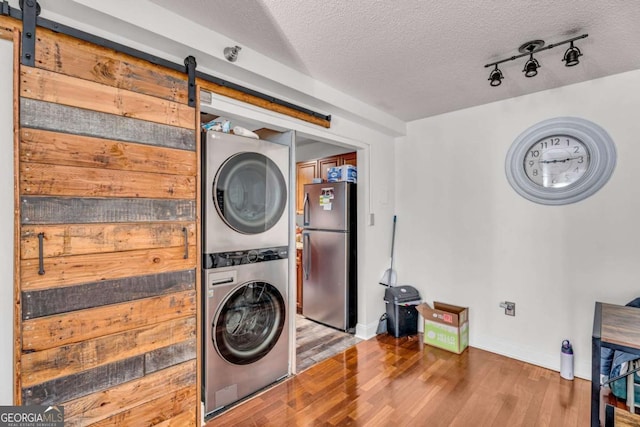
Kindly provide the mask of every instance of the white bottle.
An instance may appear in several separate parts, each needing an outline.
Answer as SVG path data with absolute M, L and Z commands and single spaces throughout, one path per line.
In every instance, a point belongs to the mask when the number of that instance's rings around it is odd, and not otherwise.
M 562 378 L 569 380 L 574 380 L 574 359 L 573 350 L 571 344 L 568 340 L 563 340 L 561 348 L 561 359 L 560 374 Z

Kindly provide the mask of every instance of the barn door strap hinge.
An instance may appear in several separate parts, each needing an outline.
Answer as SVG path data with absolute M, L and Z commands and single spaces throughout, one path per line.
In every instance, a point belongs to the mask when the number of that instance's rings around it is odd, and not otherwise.
M 21 64 L 34 67 L 35 63 L 36 28 L 36 20 L 41 11 L 40 6 L 36 0 L 20 0 L 20 7 L 22 10 L 22 20 L 23 24 L 22 39 L 22 49 Z
M 188 76 L 188 104 L 191 108 L 196 106 L 196 85 L 195 81 L 196 77 L 196 67 L 197 65 L 195 57 L 190 55 L 185 58 L 184 63 L 186 68 L 186 72 Z

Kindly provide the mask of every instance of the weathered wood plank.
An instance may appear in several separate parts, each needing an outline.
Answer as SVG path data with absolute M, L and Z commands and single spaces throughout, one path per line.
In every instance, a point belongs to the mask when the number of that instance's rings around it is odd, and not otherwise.
M 20 43 L 21 38 L 20 34 L 22 27 L 22 21 L 5 15 L 0 15 L 0 28 L 5 34 L 1 38 L 11 41 Z M 14 67 L 17 72 L 19 70 L 20 62 L 18 61 L 17 65 L 14 61 Z M 20 58 L 18 54 L 18 59 Z
M 22 371 L 20 359 L 22 344 L 22 335 L 21 331 L 22 327 L 20 312 L 18 308 L 21 304 L 21 283 L 17 279 L 20 273 L 19 250 L 20 238 L 19 240 L 20 228 L 19 213 L 15 211 L 14 215 L 13 240 L 14 244 L 13 261 L 14 268 L 13 291 L 13 301 L 14 305 L 13 314 L 13 362 L 14 360 L 13 373 L 14 378 L 13 385 L 13 403 L 17 405 L 22 405 L 21 382 Z M 13 171 L 19 170 L 19 157 L 15 154 L 19 152 L 19 95 L 19 86 L 20 42 L 21 35 L 20 31 L 14 31 L 13 34 Z M 13 195 L 14 209 L 20 209 L 20 196 L 17 190 L 15 192 L 17 177 L 15 177 Z
M 126 171 L 34 163 L 28 163 L 22 162 L 20 166 L 20 195 L 35 195 L 103 197 L 142 197 L 176 199 L 195 199 L 195 176 L 185 176 L 156 173 Z
M 197 420 L 199 420 L 198 411 L 197 411 L 192 404 L 190 407 L 185 404 L 185 411 L 177 415 L 172 418 L 162 422 L 155 425 L 157 427 L 194 427 L 199 425 Z M 196 401 L 195 408 L 198 408 L 201 406 Z
M 121 116 L 190 129 L 195 129 L 195 109 L 187 105 L 95 82 L 37 68 L 21 66 L 21 97 L 56 103 Z
M 28 388 L 43 383 L 113 363 L 119 360 L 144 355 L 144 370 L 145 374 L 167 367 L 195 358 L 195 346 L 196 324 L 195 316 L 191 316 L 151 325 L 117 334 L 110 335 L 82 342 L 24 354 L 21 358 L 24 372 L 23 378 L 23 387 Z
M 21 221 L 22 225 L 35 224 L 65 224 L 88 223 L 113 223 L 159 221 L 195 221 L 195 211 L 195 200 L 172 200 L 133 198 L 112 199 L 108 198 L 77 198 L 34 196 L 22 196 L 21 201 Z
M 184 271 L 128 277 L 121 279 L 102 281 L 66 287 L 47 289 L 38 291 L 22 292 L 22 315 L 24 320 L 56 314 L 119 303 L 189 290 L 195 289 L 195 270 Z
M 58 404 L 103 390 L 143 377 L 144 373 L 144 356 L 137 356 L 92 369 L 87 371 L 75 373 L 67 376 L 30 387 L 24 387 L 22 393 L 22 400 L 25 405 L 45 405 Z
M 21 270 L 20 279 L 22 283 L 22 291 L 24 292 L 91 282 L 122 278 L 136 275 L 142 272 L 153 274 L 191 269 L 196 268 L 195 243 L 188 247 L 188 258 L 184 259 L 185 251 L 184 247 L 175 247 L 108 253 L 48 258 L 44 259 L 44 266 L 45 274 L 39 274 L 39 260 L 21 260 Z
M 140 379 L 91 395 L 64 403 L 65 413 L 65 427 L 72 427 L 89 425 L 108 418 L 113 415 L 126 411 L 165 395 L 173 393 L 186 387 L 191 387 L 195 390 L 196 372 L 196 361 L 189 361 L 182 364 L 145 376 Z
M 11 41 L 13 40 L 13 28 L 10 27 L 6 25 L 6 24 L 3 19 L 1 22 L 0 20 L 0 39 Z
M 196 224 L 192 222 L 164 223 L 131 223 L 48 225 L 23 226 L 21 230 L 21 259 L 31 259 L 39 257 L 39 244 L 38 233 L 44 233 L 43 254 L 44 258 L 59 256 L 75 255 L 167 247 L 184 246 L 184 231 L 186 227 L 188 242 L 196 242 Z
M 195 290 L 193 290 L 103 307 L 77 311 L 23 321 L 23 352 L 32 351 L 40 351 L 51 348 L 80 342 L 153 324 L 183 317 L 195 316 L 196 309 Z
M 116 414 L 91 425 L 92 427 L 115 426 L 152 426 L 166 426 L 187 427 L 196 425 L 195 409 L 198 404 L 195 386 L 188 386 L 138 406 Z
M 158 348 L 145 354 L 145 374 L 147 374 L 158 371 L 183 362 L 196 358 L 196 340 L 194 335 L 194 338 L 180 343 L 177 337 L 172 341 L 179 343 L 173 345 L 162 347 L 158 343 Z M 193 330 L 195 336 L 195 327 Z
M 197 171 L 197 162 L 195 152 L 119 141 L 85 136 L 60 133 L 36 129 L 21 129 L 20 160 L 26 162 L 46 163 L 62 165 L 90 167 L 145 172 L 161 172 L 167 174 L 195 176 Z
M 49 30 L 38 28 L 37 35 L 37 45 L 35 61 L 37 67 L 88 80 L 97 82 L 186 104 L 188 103 L 188 97 L 187 74 L 157 66 L 150 67 L 148 62 L 125 55 L 104 47 L 99 46 L 58 33 Z
M 36 66 L 42 68 L 130 90 L 180 102 L 186 104 L 188 99 L 186 76 L 176 71 L 156 66 L 150 67 L 148 63 L 104 48 L 47 30 L 38 29 L 38 48 L 36 52 Z M 273 111 L 328 128 L 331 122 L 328 121 L 233 89 L 197 78 L 197 84 L 212 92 L 216 93 Z
M 196 133 L 194 129 L 188 129 L 104 113 L 53 103 L 26 98 L 20 98 L 20 122 L 22 127 L 40 129 L 72 134 L 83 135 L 164 147 L 195 151 Z

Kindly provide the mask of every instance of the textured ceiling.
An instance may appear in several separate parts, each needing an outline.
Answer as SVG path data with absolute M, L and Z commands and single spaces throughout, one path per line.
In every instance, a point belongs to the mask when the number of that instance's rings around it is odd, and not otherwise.
M 456 1 L 426 0 L 217 0 L 151 0 L 157 4 L 235 40 L 238 45 L 250 48 L 394 116 L 407 121 L 640 68 L 640 0 L 478 0 Z M 583 52 L 580 65 L 566 68 L 561 60 L 567 44 L 536 54 L 541 67 L 536 78 L 525 78 L 522 69 L 527 57 L 500 65 L 505 77 L 501 86 L 490 87 L 488 79 L 490 69 L 484 68 L 485 64 L 519 54 L 518 47 L 528 41 L 542 38 L 547 44 L 556 42 L 588 32 L 589 37 L 575 43 Z

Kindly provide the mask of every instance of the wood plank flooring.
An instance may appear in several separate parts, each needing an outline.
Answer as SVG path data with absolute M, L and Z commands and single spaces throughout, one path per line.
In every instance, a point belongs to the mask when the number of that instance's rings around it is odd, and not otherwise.
M 590 406 L 590 382 L 579 379 L 568 381 L 560 378 L 559 373 L 470 347 L 463 354 L 458 355 L 424 345 L 417 336 L 395 338 L 387 334 L 382 334 L 367 341 L 363 341 L 341 353 L 316 365 L 221 414 L 207 423 L 207 427 L 220 426 L 331 426 L 346 425 L 369 426 L 536 426 L 589 426 Z

